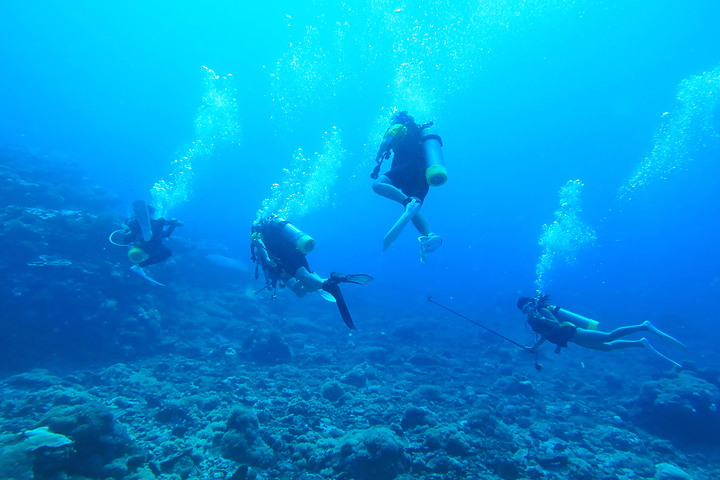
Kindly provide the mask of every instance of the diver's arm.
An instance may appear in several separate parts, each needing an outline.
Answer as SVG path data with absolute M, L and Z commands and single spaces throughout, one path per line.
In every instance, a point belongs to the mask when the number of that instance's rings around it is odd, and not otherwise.
M 168 227 L 163 233 L 163 238 L 167 238 L 171 236 L 175 229 L 176 228 L 180 226 L 183 226 L 184 224 L 176 219 L 171 219 L 164 224 L 168 226 Z
M 378 150 L 375 161 L 379 164 L 385 159 L 389 158 L 390 154 L 391 146 L 394 139 L 394 135 L 390 134 L 385 136 Z
M 266 266 L 271 265 L 275 265 L 270 258 L 267 248 L 262 240 L 256 238 L 252 240 L 252 243 L 255 248 L 255 255 L 259 258 L 261 265 Z
M 527 352 L 528 351 L 532 353 L 535 353 L 540 346 L 548 340 L 544 337 L 540 337 L 540 339 L 531 347 L 527 348 Z
M 538 308 L 538 313 L 543 317 L 548 320 L 556 323 L 560 323 L 550 310 L 547 308 Z
M 551 322 L 555 324 L 559 324 L 559 323 L 552 313 L 546 308 L 537 308 L 536 313 L 532 313 L 531 315 L 539 316 L 544 322 Z M 542 335 L 539 340 L 531 347 L 527 349 L 529 352 L 534 353 L 539 347 L 548 340 Z M 533 331 L 535 331 L 535 327 L 533 327 Z M 530 315 L 529 315 L 528 319 L 530 320 Z M 534 325 L 529 322 L 532 326 Z M 536 320 L 536 322 L 540 319 Z
M 258 239 L 254 239 L 253 244 L 255 247 L 255 253 L 266 279 L 266 284 L 270 285 L 274 283 L 274 281 L 282 278 L 283 281 L 287 281 L 289 277 L 280 264 L 279 264 L 270 257 L 270 254 L 266 246 L 262 240 Z

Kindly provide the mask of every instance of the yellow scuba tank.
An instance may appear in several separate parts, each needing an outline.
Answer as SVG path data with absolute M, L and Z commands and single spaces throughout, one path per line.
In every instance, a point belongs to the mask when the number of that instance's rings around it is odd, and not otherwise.
M 137 264 L 142 262 L 146 260 L 149 256 L 146 251 L 139 247 L 133 247 L 128 250 L 128 258 L 131 263 Z
M 283 236 L 294 244 L 298 250 L 304 254 L 310 253 L 315 248 L 315 240 L 311 237 L 300 230 L 292 224 L 286 221 L 285 220 L 281 231 Z
M 447 175 L 442 152 L 442 140 L 438 133 L 437 129 L 432 123 L 422 128 L 421 133 L 423 148 L 425 154 L 426 174 L 427 183 L 431 186 L 440 186 L 446 183 L 447 179 Z

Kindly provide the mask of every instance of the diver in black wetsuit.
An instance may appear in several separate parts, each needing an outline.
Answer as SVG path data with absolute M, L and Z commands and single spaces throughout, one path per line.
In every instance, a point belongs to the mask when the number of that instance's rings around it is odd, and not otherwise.
M 401 111 L 394 114 L 391 118 L 391 125 L 386 132 L 377 153 L 375 161 L 377 166 L 370 176 L 376 180 L 372 187 L 374 192 L 389 199 L 402 204 L 407 212 L 411 210 L 417 210 L 412 219 L 412 223 L 421 235 L 418 239 L 420 243 L 423 263 L 425 259 L 425 254 L 437 249 L 442 243 L 442 237 L 432 232 L 428 221 L 419 210 L 423 203 L 429 191 L 429 185 L 426 176 L 425 154 L 423 148 L 422 130 L 433 123 L 418 125 L 412 116 L 406 111 Z M 392 163 L 389 171 L 382 175 L 378 175 L 382 162 L 390 157 L 392 152 Z
M 277 287 L 289 287 L 299 298 L 310 292 L 318 292 L 327 300 L 335 302 L 346 325 L 352 329 L 356 328 L 353 322 L 338 283 L 352 283 L 362 285 L 372 280 L 371 276 L 363 274 L 350 275 L 333 272 L 328 279 L 324 279 L 310 269 L 306 256 L 314 247 L 315 241 L 288 222 L 275 216 L 270 216 L 254 221 L 251 231 L 251 260 L 256 263 L 256 280 L 259 276 L 258 268 L 262 268 L 265 278 L 265 287 L 273 292 L 274 299 Z
M 143 267 L 165 261 L 172 255 L 172 251 L 162 244 L 163 240 L 171 236 L 175 229 L 184 224 L 176 219 L 167 220 L 163 218 L 152 218 L 155 210 L 152 206 L 148 206 L 143 200 L 133 201 L 133 208 L 135 215 L 124 221 L 126 228 L 117 230 L 110 234 L 109 241 L 116 246 L 128 247 L 128 258 L 133 264 L 130 270 L 156 285 L 164 286 L 148 276 Z
M 171 236 L 175 229 L 185 224 L 175 219 L 167 220 L 163 218 L 152 218 L 155 211 L 154 207 L 149 206 L 147 207 L 150 218 L 150 223 L 152 234 L 150 240 L 144 241 L 142 232 L 139 221 L 136 217 L 132 217 L 125 221 L 127 228 L 125 235 L 126 242 L 133 244 L 135 248 L 141 249 L 145 254 L 145 259 L 136 264 L 136 268 L 141 268 L 167 260 L 173 254 L 169 248 L 162 244 L 163 240 Z

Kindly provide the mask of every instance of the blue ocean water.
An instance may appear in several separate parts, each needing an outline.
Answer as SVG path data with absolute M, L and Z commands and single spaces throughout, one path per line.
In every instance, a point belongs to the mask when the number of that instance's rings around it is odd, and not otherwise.
M 282 213 L 318 241 L 308 260 L 317 272 L 364 272 L 376 277 L 369 285 L 345 289 L 359 332 L 389 330 L 400 322 L 417 331 L 451 330 L 438 348 L 452 351 L 457 337 L 479 335 L 476 327 L 426 302 L 427 295 L 527 344 L 533 340 L 515 306 L 516 298 L 542 291 L 566 308 L 599 320 L 604 330 L 650 320 L 691 347 L 677 358 L 689 364 L 718 368 L 720 334 L 714 326 L 714 306 L 720 295 L 720 221 L 720 38 L 717 34 L 720 6 L 716 0 L 666 1 L 375 1 L 242 2 L 45 2 L 8 3 L 0 7 L 0 99 L 0 145 L 73 163 L 105 193 L 119 199 L 107 213 L 123 220 L 135 199 L 145 199 L 186 224 L 175 235 L 173 264 L 155 266 L 152 275 L 167 285 L 181 283 L 231 296 L 263 285 L 253 280 L 248 248 L 250 226 L 260 210 Z M 407 109 L 419 122 L 434 121 L 441 131 L 449 179 L 446 185 L 432 189 L 422 210 L 444 243 L 421 264 L 415 231 L 410 226 L 390 249 L 382 253 L 382 238 L 402 209 L 372 192 L 369 175 L 390 114 Z M 296 317 L 334 308 L 315 300 L 282 297 L 264 307 L 269 314 Z M 190 262 L 194 253 L 219 254 L 243 262 L 247 270 L 222 272 Z M 140 284 L 125 293 L 153 303 L 150 285 Z M 26 278 L 25 264 L 3 266 L 7 278 Z M 98 236 L 98 244 L 121 266 L 124 255 Z M 599 370 L 607 353 L 576 356 Z M 45 368 L 64 361 L 62 356 L 32 361 Z M 630 362 L 651 362 L 647 354 L 631 351 Z

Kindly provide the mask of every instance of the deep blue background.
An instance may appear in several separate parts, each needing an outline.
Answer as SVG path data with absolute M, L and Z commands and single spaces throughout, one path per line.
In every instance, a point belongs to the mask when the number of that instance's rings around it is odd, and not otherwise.
M 630 203 L 617 204 L 617 192 L 652 149 L 662 113 L 674 110 L 680 81 L 720 65 L 720 5 L 716 0 L 609 2 L 484 2 L 488 9 L 471 27 L 446 31 L 443 42 L 454 48 L 437 51 L 414 44 L 404 62 L 442 65 L 428 74 L 421 85 L 436 106 L 433 116 L 443 132 L 450 182 L 430 193 L 424 211 L 446 243 L 421 265 L 410 228 L 388 252 L 381 253 L 381 239 L 400 209 L 371 191 L 369 177 L 375 145 L 383 131 L 378 122 L 390 107 L 413 108 L 414 104 L 393 105 L 393 75 L 404 55 L 395 48 L 408 36 L 433 31 L 428 24 L 449 25 L 477 2 L 374 2 L 372 11 L 365 3 L 285 2 L 246 6 L 244 2 L 6 2 L 0 9 L 0 142 L 77 160 L 97 182 L 129 203 L 136 198 L 149 198 L 150 187 L 169 172 L 169 164 L 194 138 L 193 124 L 202 91 L 203 65 L 237 80 L 241 146 L 216 150 L 214 158 L 195 165 L 195 195 L 171 213 L 187 223 L 180 235 L 192 241 L 221 241 L 246 260 L 248 228 L 271 184 L 280 180 L 296 149 L 312 152 L 322 149 L 322 133 L 335 125 L 341 129 L 347 154 L 334 201 L 294 221 L 319 241 L 309 260 L 318 271 L 365 271 L 378 280 L 351 295 L 363 311 L 388 312 L 388 321 L 402 309 L 425 308 L 424 295 L 430 293 L 480 318 L 520 322 L 514 303 L 517 295 L 532 293 L 541 226 L 552 221 L 561 185 L 574 178 L 583 180 L 583 220 L 597 231 L 597 247 L 580 253 L 577 264 L 552 271 L 548 291 L 567 308 L 597 318 L 607 328 L 648 318 L 682 337 L 700 357 L 713 355 L 711 347 L 720 337 L 713 327 L 719 285 L 717 151 L 710 148 L 667 180 L 653 183 Z M 314 65 L 314 74 L 303 76 L 290 67 L 292 59 Z M 454 63 L 447 53 L 455 48 L 463 60 Z M 277 100 L 283 90 L 287 109 Z

